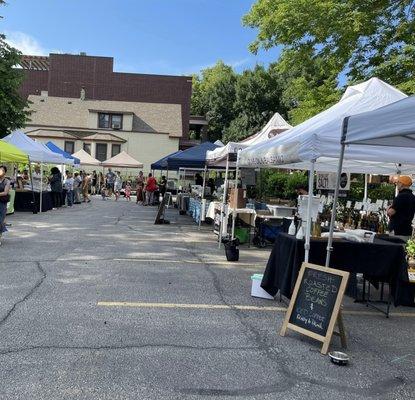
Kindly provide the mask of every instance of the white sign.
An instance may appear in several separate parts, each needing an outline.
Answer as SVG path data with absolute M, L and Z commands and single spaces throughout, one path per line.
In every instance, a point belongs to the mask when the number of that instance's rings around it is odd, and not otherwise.
M 337 175 L 336 173 L 317 173 L 317 184 L 316 188 L 319 190 L 335 190 Z M 340 190 L 350 190 L 350 173 L 342 173 L 340 181 Z

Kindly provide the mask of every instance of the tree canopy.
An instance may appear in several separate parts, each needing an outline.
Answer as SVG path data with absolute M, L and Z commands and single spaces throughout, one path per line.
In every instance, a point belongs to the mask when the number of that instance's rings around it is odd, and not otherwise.
M 351 82 L 368 78 L 375 75 L 404 90 L 413 93 L 415 89 L 415 67 L 413 61 L 415 50 L 415 9 L 413 0 L 313 0 L 257 0 L 243 20 L 246 26 L 258 29 L 257 39 L 250 45 L 251 51 L 256 52 L 261 48 L 268 49 L 275 46 L 280 46 L 292 54 L 301 55 L 303 61 L 308 62 L 304 57 L 307 53 L 309 60 L 317 59 L 337 75 L 344 73 Z

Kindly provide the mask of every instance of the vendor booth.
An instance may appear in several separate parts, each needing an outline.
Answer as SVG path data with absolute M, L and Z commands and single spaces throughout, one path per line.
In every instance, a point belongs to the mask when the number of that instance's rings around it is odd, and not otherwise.
M 270 293 L 279 290 L 284 294 L 290 295 L 292 290 L 287 282 L 295 282 L 300 263 L 304 260 L 324 265 L 321 249 L 332 247 L 327 237 L 310 240 L 312 227 L 318 225 L 318 220 L 312 219 L 315 200 L 317 200 L 317 210 L 320 199 L 313 196 L 315 171 L 387 174 L 399 174 L 415 172 L 415 161 L 413 149 L 402 147 L 397 151 L 388 151 L 383 145 L 371 146 L 364 144 L 350 145 L 342 148 L 344 159 L 342 169 L 338 168 L 341 147 L 340 142 L 342 131 L 347 127 L 343 123 L 344 118 L 350 116 L 349 120 L 358 119 L 358 113 L 375 110 L 388 105 L 393 108 L 408 96 L 375 77 L 365 82 L 348 88 L 338 103 L 307 121 L 268 141 L 240 151 L 238 166 L 267 167 L 309 170 L 309 195 L 303 198 L 303 213 L 301 227 L 305 232 L 305 241 L 302 236 L 296 238 L 288 235 L 282 236 L 276 242 L 261 286 L 269 289 L 271 284 L 274 288 Z M 334 256 L 331 262 L 328 256 L 326 266 L 363 274 L 365 279 L 370 281 L 388 283 L 396 304 L 406 304 L 411 295 L 407 291 L 408 273 L 402 244 L 397 244 L 388 237 L 375 237 L 374 233 L 366 230 L 357 231 L 352 228 L 337 237 L 333 247 L 345 257 Z M 395 256 L 378 259 L 376 255 L 384 252 Z M 373 126 L 378 126 L 380 119 L 373 119 Z M 358 212 L 363 211 L 362 204 L 356 204 Z M 331 217 L 332 231 L 336 221 Z M 357 258 L 367 261 L 364 266 Z M 372 255 L 371 262 L 367 262 L 369 255 Z M 365 126 L 361 132 L 367 132 Z M 342 178 L 337 174 L 338 181 Z M 299 246 L 305 249 L 300 251 Z
M 80 164 L 80 160 L 78 158 L 74 157 L 70 154 L 60 148 L 51 141 L 50 141 L 46 143 L 46 145 L 48 148 L 48 149 L 57 154 L 59 154 L 66 158 L 66 159 L 71 160 L 73 161 L 73 165 L 76 166 Z
M 124 151 L 122 151 L 122 152 L 111 158 L 101 163 L 101 166 L 111 168 L 109 167 L 126 168 L 143 168 L 143 164 L 140 162 L 134 159 L 134 158 Z
M 72 154 L 72 157 L 79 159 L 79 164 L 82 166 L 100 166 L 101 162 L 93 157 L 84 150 L 82 149 Z
M 15 200 L 15 211 L 47 211 L 52 208 L 52 201 L 50 193 L 46 184 L 44 184 L 44 173 L 43 168 L 44 164 L 63 165 L 73 165 L 73 160 L 67 159 L 63 155 L 55 153 L 41 143 L 34 141 L 21 131 L 16 131 L 3 138 L 5 142 L 12 144 L 24 152 L 28 154 L 30 162 L 40 163 L 39 187 L 33 187 L 33 180 L 25 187 L 16 189 Z
M 29 163 L 28 155 L 26 154 L 15 146 L 0 139 L 0 163 Z M 10 199 L 7 205 L 7 214 L 13 214 L 15 210 L 14 204 L 15 200 L 15 190 L 11 189 L 9 192 Z

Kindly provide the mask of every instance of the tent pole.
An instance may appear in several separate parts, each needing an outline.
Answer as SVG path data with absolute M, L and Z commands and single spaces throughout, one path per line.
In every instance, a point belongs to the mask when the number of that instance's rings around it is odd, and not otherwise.
M 314 179 L 315 165 L 315 160 L 312 160 L 310 164 L 309 177 L 308 195 L 307 214 L 305 242 L 305 262 L 307 263 L 309 262 L 310 242 L 311 231 L 312 219 L 311 215 L 313 200 Z
M 40 191 L 40 202 L 39 200 L 40 206 L 40 213 L 42 213 L 43 194 L 43 163 L 41 163 L 41 174 Z M 32 188 L 33 190 L 33 185 Z
M 234 186 L 234 190 L 236 191 L 238 183 L 239 165 L 239 155 L 241 150 L 238 150 L 237 155 L 236 167 L 235 172 Z M 232 217 L 232 222 L 231 239 L 234 240 L 235 224 L 236 217 L 233 212 Z
M 225 219 L 224 218 L 225 213 L 225 209 L 227 202 L 227 188 L 228 182 L 229 162 L 229 156 L 228 154 L 227 159 L 225 173 L 224 188 L 222 205 L 221 210 L 220 225 L 219 244 L 219 248 L 221 247 L 222 237 L 223 239 L 224 223 Z
M 363 202 L 366 203 L 368 198 L 368 174 L 365 174 L 364 177 L 364 195 Z
M 36 200 L 35 195 L 33 189 L 33 182 L 32 175 L 31 162 L 29 157 L 28 156 L 28 161 L 29 175 L 32 189 L 33 207 L 34 207 L 32 211 L 34 214 L 37 213 L 36 206 Z
M 203 206 L 205 199 L 204 200 L 205 192 L 206 178 L 207 168 L 207 164 L 205 164 L 205 166 L 203 176 L 202 196 L 201 201 L 201 214 L 199 220 L 199 226 L 198 228 L 200 231 L 202 219 L 202 216 L 204 212 L 204 206 Z M 204 221 L 204 218 L 203 219 Z
M 325 266 L 329 268 L 330 262 L 331 253 L 333 250 L 332 244 L 333 240 L 334 227 L 336 216 L 336 212 L 338 199 L 339 195 L 339 191 L 341 175 L 345 150 L 345 143 L 347 132 L 348 120 L 347 116 L 343 121 L 342 131 L 341 146 L 336 182 L 334 198 L 332 208 L 327 248 L 326 261 Z

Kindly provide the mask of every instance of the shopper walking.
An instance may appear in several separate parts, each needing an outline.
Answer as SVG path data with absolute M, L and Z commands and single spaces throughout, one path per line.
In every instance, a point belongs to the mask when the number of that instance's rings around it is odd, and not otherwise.
M 116 175 L 112 171 L 110 167 L 105 177 L 106 179 L 106 187 L 108 191 L 108 196 L 111 197 L 114 191 L 114 187 Z
M 157 189 L 157 182 L 155 178 L 153 177 L 151 173 L 150 172 L 146 181 L 145 191 L 146 193 L 146 200 L 145 205 L 153 205 L 154 201 L 154 193 Z
M 87 202 L 89 203 L 91 201 L 89 197 L 90 175 L 84 172 L 82 182 L 81 189 L 82 187 L 83 202 Z
M 97 192 L 98 176 L 95 170 L 92 172 L 91 179 L 91 195 L 95 195 Z
M 75 171 L 74 178 L 73 194 L 74 198 L 74 204 L 81 204 L 81 199 L 80 195 L 81 191 L 82 178 L 81 178 L 79 173 Z
M 67 204 L 70 208 L 71 207 L 73 206 L 74 192 L 74 180 L 73 176 L 71 172 L 67 171 L 66 174 L 66 178 L 64 182 L 64 186 L 66 193 L 66 198 Z
M 115 176 L 114 185 L 115 200 L 117 201 L 120 195 L 120 194 L 122 187 L 122 179 L 120 175 L 120 172 L 116 172 Z
M 129 181 L 127 181 L 125 188 L 125 196 L 127 201 L 131 201 L 131 189 L 132 191 L 131 182 Z
M 2 242 L 2 236 L 4 232 L 7 232 L 7 229 L 5 225 L 5 220 L 7 212 L 7 204 L 9 200 L 10 181 L 6 179 L 7 167 L 5 166 L 0 166 L 0 246 Z
M 136 204 L 141 203 L 139 204 L 143 204 L 144 200 L 144 196 L 143 192 L 144 186 L 144 178 L 142 170 L 141 172 L 140 170 L 139 174 L 136 179 L 136 198 L 137 196 Z
M 58 168 L 54 166 L 51 170 L 51 175 L 49 178 L 49 182 L 50 184 L 53 203 L 53 207 L 56 209 L 61 207 L 62 189 L 62 177 L 60 172 Z

